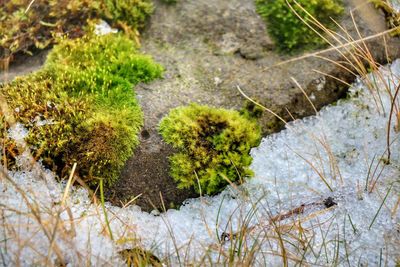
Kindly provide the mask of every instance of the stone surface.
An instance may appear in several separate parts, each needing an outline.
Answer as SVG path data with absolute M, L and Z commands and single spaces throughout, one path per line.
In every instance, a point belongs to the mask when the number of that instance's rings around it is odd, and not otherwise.
M 0 83 L 1 83 L 13 80 L 15 77 L 29 74 L 41 68 L 45 61 L 49 50 L 45 50 L 38 53 L 33 56 L 29 57 L 25 55 L 25 56 L 21 54 L 17 55 L 11 66 L 10 65 L 8 69 L 4 70 L 0 67 Z

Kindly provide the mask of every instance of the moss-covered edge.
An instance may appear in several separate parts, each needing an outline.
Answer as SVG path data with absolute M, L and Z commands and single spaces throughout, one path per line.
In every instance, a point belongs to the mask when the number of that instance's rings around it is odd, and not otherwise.
M 62 178 L 67 174 L 73 163 L 78 163 L 78 173 L 82 180 L 94 186 L 102 178 L 108 186 L 118 178 L 126 160 L 133 154 L 134 149 L 139 143 L 137 135 L 143 123 L 143 115 L 132 87 L 140 82 L 148 82 L 161 76 L 163 69 L 149 57 L 138 53 L 134 42 L 122 34 L 111 34 L 100 36 L 89 34 L 82 38 L 71 40 L 65 39 L 54 47 L 41 71 L 18 79 L 9 84 L 1 86 L 0 91 L 6 99 L 18 122 L 22 123 L 28 130 L 27 142 L 32 150 L 34 157 L 39 159 Z M 10 142 L 7 133 L 3 130 L 0 134 L 4 145 Z M 8 162 L 13 163 L 13 156 L 11 152 L 2 155 L 9 158 Z M 10 145 L 5 150 L 13 149 Z

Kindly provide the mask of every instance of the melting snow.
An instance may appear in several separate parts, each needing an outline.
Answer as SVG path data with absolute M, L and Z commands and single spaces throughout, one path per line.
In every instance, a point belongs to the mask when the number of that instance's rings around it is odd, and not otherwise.
M 95 24 L 95 34 L 98 35 L 105 35 L 111 33 L 117 33 L 118 31 L 117 29 L 111 28 L 109 24 L 105 21 L 101 20 L 100 21 L 96 26 Z
M 394 131 L 395 118 L 391 128 L 391 161 L 386 165 L 388 115 L 391 101 L 389 94 L 382 82 L 378 82 L 378 74 L 370 74 L 369 81 L 375 81 L 379 92 L 371 93 L 365 85 L 365 80 L 356 82 L 351 89 L 352 97 L 325 108 L 317 115 L 290 123 L 284 131 L 264 138 L 259 147 L 252 150 L 254 177 L 241 187 L 235 188 L 229 187 L 218 196 L 188 200 L 180 210 L 171 210 L 159 215 L 142 212 L 139 207 L 133 205 L 123 209 L 106 204 L 114 241 L 109 238 L 101 207 L 92 203 L 85 188 L 72 187 L 67 197 L 63 201 L 63 192 L 67 183 L 57 183 L 50 171 L 29 168 L 26 161 L 19 161 L 21 171 L 9 172 L 9 176 L 15 184 L 4 178 L 0 179 L 0 190 L 2 194 L 0 201 L 0 261 L 5 265 L 42 265 L 46 258 L 57 263 L 57 254 L 70 266 L 90 265 L 95 266 L 116 266 L 124 264 L 117 254 L 119 250 L 140 245 L 172 265 L 202 260 L 204 265 L 226 260 L 222 255 L 229 251 L 239 237 L 223 233 L 238 232 L 240 226 L 246 225 L 247 234 L 243 241 L 248 247 L 257 246 L 253 265 L 282 265 L 282 253 L 293 262 L 326 265 L 381 265 L 394 266 L 400 258 L 400 222 L 399 205 L 400 149 L 399 134 Z M 392 65 L 381 70 L 392 94 L 399 82 L 400 60 L 396 60 Z M 16 138 L 24 136 L 25 132 L 18 125 L 9 135 Z M 40 218 L 41 226 L 32 212 L 32 205 Z M 285 245 L 284 251 L 278 241 L 280 237 Z M 56 225 L 60 229 L 52 236 Z M 221 244 L 220 237 L 227 240 Z M 49 253 L 50 243 L 54 249 Z M 25 200 L 20 192 L 25 192 Z M 276 235 L 277 228 L 281 236 Z
M 9 130 L 8 134 L 9 138 L 13 139 L 17 141 L 23 141 L 26 136 L 27 138 L 28 132 L 21 123 L 17 123 L 10 129 Z

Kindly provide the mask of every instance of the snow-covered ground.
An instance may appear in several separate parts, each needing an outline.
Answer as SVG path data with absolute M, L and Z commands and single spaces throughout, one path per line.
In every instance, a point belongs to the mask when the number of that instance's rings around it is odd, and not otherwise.
M 85 188 L 72 187 L 64 197 L 64 191 L 67 185 L 54 182 L 52 173 L 41 168 L 32 169 L 24 156 L 18 163 L 21 167 L 20 171 L 10 172 L 8 177 L 0 178 L 0 265 L 43 265 L 47 260 L 57 263 L 64 262 L 71 266 L 91 265 L 96 266 L 117 266 L 125 263 L 118 257 L 118 251 L 140 245 L 171 265 L 184 264 L 195 261 L 204 265 L 226 262 L 231 252 L 237 260 L 248 257 L 253 259 L 254 266 L 281 265 L 286 258 L 290 263 L 328 265 L 394 266 L 400 259 L 400 164 L 399 159 L 400 148 L 399 133 L 394 130 L 397 125 L 395 114 L 390 128 L 391 157 L 389 165 L 387 158 L 387 130 L 391 99 L 387 90 L 388 85 L 393 96 L 400 74 L 400 59 L 377 74 L 370 75 L 368 80 L 375 83 L 377 90 L 371 92 L 365 85 L 365 80 L 356 82 L 351 89 L 352 97 L 325 108 L 315 116 L 290 123 L 284 131 L 264 138 L 259 147 L 252 150 L 254 177 L 242 186 L 235 188 L 230 187 L 217 196 L 190 200 L 179 210 L 170 210 L 163 214 L 141 212 L 139 207 L 133 205 L 122 209 L 106 204 L 113 240 L 108 233 L 101 206 L 92 203 Z M 26 133 L 20 126 L 9 134 L 18 139 Z M 219 242 L 222 235 L 226 242 Z M 248 252 L 254 247 L 254 255 Z
M 391 2 L 393 6 L 397 12 L 400 12 L 400 0 L 391 0 Z

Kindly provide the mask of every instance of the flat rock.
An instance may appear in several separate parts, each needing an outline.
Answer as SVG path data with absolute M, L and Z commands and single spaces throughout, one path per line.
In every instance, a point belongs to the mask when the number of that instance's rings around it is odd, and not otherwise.
M 42 67 L 46 59 L 49 50 L 44 50 L 30 57 L 21 54 L 17 55 L 11 66 L 10 65 L 8 69 L 4 70 L 0 67 L 0 83 L 11 81 L 18 76 L 22 76 L 36 71 Z

